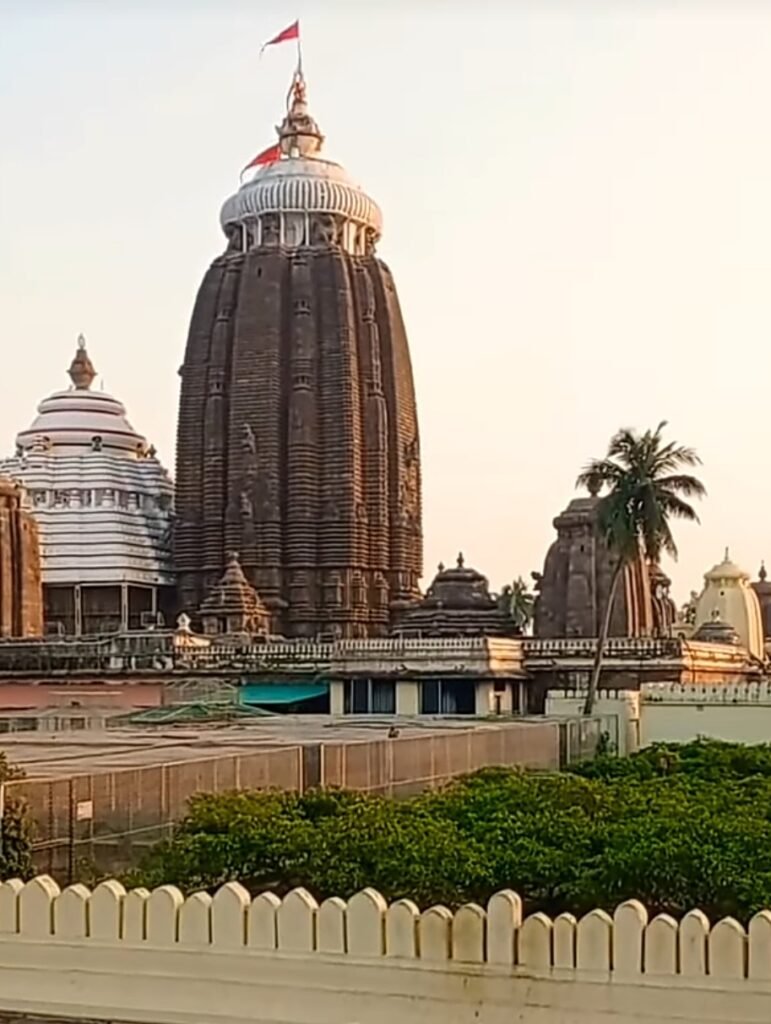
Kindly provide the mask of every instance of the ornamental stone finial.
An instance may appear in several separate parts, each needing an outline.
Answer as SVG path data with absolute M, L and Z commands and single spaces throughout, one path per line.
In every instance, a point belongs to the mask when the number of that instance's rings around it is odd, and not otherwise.
M 77 350 L 68 372 L 74 387 L 79 390 L 88 390 L 96 376 L 96 371 L 87 353 L 85 337 L 81 332 L 77 339 Z

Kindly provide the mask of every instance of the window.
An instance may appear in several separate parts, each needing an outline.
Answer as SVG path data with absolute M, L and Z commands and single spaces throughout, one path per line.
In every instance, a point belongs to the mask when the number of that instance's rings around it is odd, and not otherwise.
M 458 715 L 474 715 L 476 710 L 476 689 L 475 682 L 468 680 L 434 680 L 422 682 L 421 687 L 421 714 Z
M 344 696 L 344 714 L 377 714 L 392 715 L 396 713 L 396 685 L 393 681 L 383 680 L 358 679 L 345 681 Z

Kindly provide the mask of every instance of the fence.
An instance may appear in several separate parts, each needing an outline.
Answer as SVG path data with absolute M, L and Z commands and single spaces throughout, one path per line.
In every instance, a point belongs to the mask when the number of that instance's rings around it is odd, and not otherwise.
M 388 905 L 380 894 L 368 888 L 345 901 L 333 896 L 320 905 L 302 888 L 280 898 L 267 892 L 252 899 L 241 885 L 229 882 L 213 896 L 198 892 L 185 898 L 172 886 L 127 892 L 117 881 L 104 882 L 91 892 L 80 884 L 62 892 L 50 878 L 42 877 L 25 884 L 14 880 L 0 885 L 0 1011 L 51 1016 L 176 1024 L 187 1019 L 227 1023 L 365 1021 L 374 1024 L 439 1024 L 443 1021 L 503 1024 L 512 1020 L 622 1024 L 709 1022 L 746 1024 L 767 1020 L 771 985 L 771 911 L 760 911 L 746 929 L 730 917 L 712 925 L 698 909 L 677 922 L 666 914 L 652 918 L 636 899 L 619 905 L 612 915 L 595 909 L 578 920 L 566 913 L 553 920 L 540 912 L 523 919 L 521 899 L 510 890 L 495 894 L 484 908 L 472 903 L 454 911 L 438 905 L 421 912 L 409 898 Z
M 516 723 L 506 726 L 453 731 L 362 743 L 331 743 L 323 745 L 321 775 L 325 785 L 396 796 L 403 796 L 436 786 L 453 777 L 490 765 L 517 765 L 528 768 L 555 769 L 560 766 L 560 744 L 562 723 Z
M 223 792 L 234 789 L 271 788 L 298 790 L 302 787 L 302 749 L 295 747 L 260 750 L 250 753 L 75 776 L 59 779 L 35 779 L 12 782 L 3 786 L 5 799 L 24 799 L 35 826 L 33 856 L 37 869 L 70 879 L 74 877 L 77 865 L 84 859 L 94 862 L 96 868 L 116 871 L 128 866 L 136 859 L 137 853 L 169 832 L 171 825 L 182 817 L 189 799 L 197 792 Z
M 491 765 L 511 765 L 550 770 L 591 755 L 601 732 L 600 719 L 582 721 L 510 723 L 471 729 L 455 729 L 382 740 L 322 743 L 261 749 L 252 752 L 53 779 L 30 779 L 8 783 L 3 787 L 5 799 L 23 798 L 36 825 L 33 852 L 36 869 L 71 881 L 83 861 L 91 861 L 98 872 L 120 871 L 131 865 L 147 846 L 168 834 L 174 822 L 183 816 L 188 800 L 197 792 L 220 793 L 235 789 L 278 789 L 301 792 L 313 786 L 339 787 L 401 797 L 440 785 L 453 777 Z

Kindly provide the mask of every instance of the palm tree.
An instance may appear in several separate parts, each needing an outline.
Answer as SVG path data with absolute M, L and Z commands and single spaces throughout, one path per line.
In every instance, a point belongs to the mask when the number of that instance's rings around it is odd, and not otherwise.
M 622 429 L 611 439 L 606 457 L 588 464 L 577 480 L 577 487 L 587 487 L 594 493 L 608 489 L 598 508 L 598 528 L 615 562 L 583 714 L 591 714 L 594 706 L 616 593 L 625 568 L 643 553 L 650 562 L 658 561 L 662 550 L 676 559 L 677 550 L 669 520 L 677 518 L 698 523 L 698 516 L 687 498 L 702 498 L 707 492 L 698 477 L 684 473 L 681 469 L 699 466 L 702 462 L 694 450 L 671 442 L 665 443 L 662 434 L 667 422 L 661 422 L 655 430 L 639 434 L 629 429 Z
M 534 596 L 529 590 L 527 584 L 520 575 L 512 584 L 506 584 L 502 589 L 499 599 L 500 607 L 512 620 L 517 629 L 522 633 L 526 632 L 533 618 L 534 602 Z

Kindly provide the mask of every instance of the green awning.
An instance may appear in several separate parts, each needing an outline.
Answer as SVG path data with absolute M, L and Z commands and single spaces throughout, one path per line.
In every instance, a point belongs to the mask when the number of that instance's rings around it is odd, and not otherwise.
M 284 705 L 296 703 L 327 695 L 329 691 L 328 683 L 278 683 L 246 684 L 240 689 L 240 699 L 242 703 L 250 705 Z

